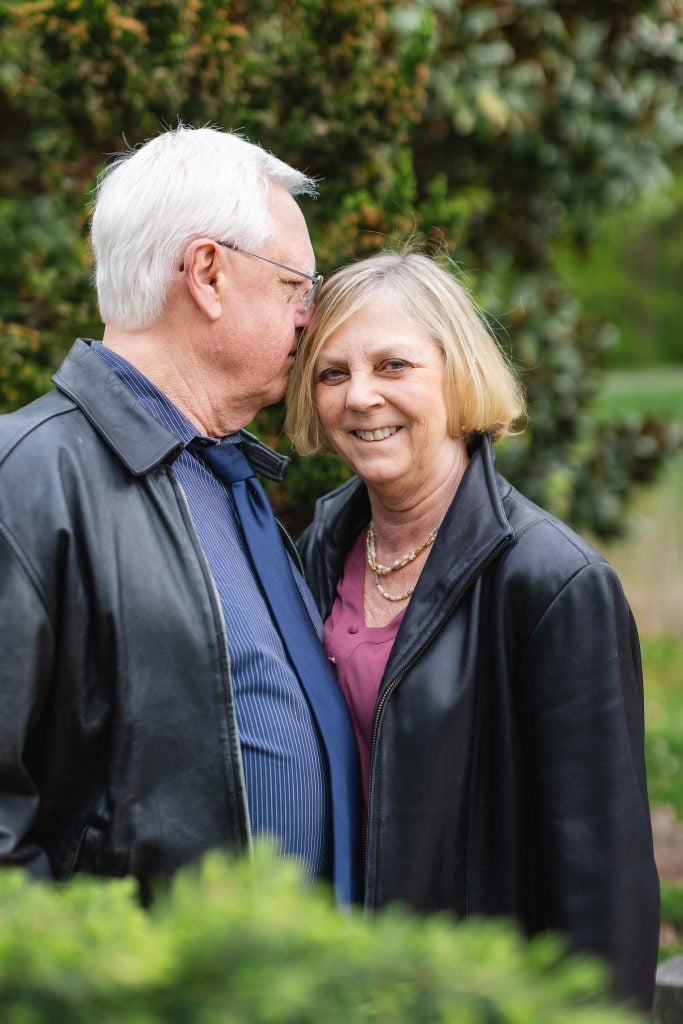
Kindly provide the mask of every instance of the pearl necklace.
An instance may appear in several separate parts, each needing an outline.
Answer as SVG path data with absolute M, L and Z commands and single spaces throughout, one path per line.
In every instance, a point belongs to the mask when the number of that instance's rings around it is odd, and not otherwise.
M 384 565 L 378 562 L 376 556 L 376 547 L 373 520 L 369 524 L 366 536 L 366 553 L 368 565 L 373 573 L 375 585 L 381 596 L 386 600 L 396 602 L 405 600 L 412 596 L 416 585 L 415 583 L 400 595 L 392 595 L 385 591 L 380 582 L 380 577 L 399 570 L 414 561 L 422 551 L 433 544 L 438 532 L 441 522 L 434 528 L 424 542 L 404 556 L 396 560 L 389 565 Z

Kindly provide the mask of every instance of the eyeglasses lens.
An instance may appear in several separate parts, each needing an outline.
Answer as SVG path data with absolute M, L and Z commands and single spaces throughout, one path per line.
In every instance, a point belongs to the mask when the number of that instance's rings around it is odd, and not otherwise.
M 306 289 L 303 294 L 304 306 L 307 310 L 313 306 L 317 300 L 318 295 L 323 281 L 322 275 L 319 275 L 314 281 L 310 288 Z

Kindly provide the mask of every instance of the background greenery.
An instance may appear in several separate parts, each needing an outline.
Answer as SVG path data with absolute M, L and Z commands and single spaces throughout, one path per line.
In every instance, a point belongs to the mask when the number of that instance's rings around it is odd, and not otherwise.
M 628 536 L 610 543 L 598 542 L 600 548 L 620 575 L 640 629 L 645 687 L 646 752 L 650 798 L 654 811 L 655 835 L 662 885 L 662 930 L 660 946 L 661 959 L 683 953 L 683 518 L 680 513 L 683 496 L 683 452 L 670 463 L 656 488 L 640 492 L 630 511 Z M 605 386 L 591 407 L 591 413 L 605 423 L 616 421 L 637 423 L 652 414 L 680 419 L 683 414 L 683 380 L 681 367 L 653 367 L 609 372 Z M 683 295 L 679 296 L 679 305 L 683 308 Z
M 680 685 L 680 680 L 683 675 L 683 637 L 661 636 L 645 640 L 643 644 L 644 671 L 647 676 L 647 699 L 646 712 L 648 723 L 646 742 L 649 776 L 649 789 L 652 802 L 669 804 L 683 822 L 683 787 L 680 782 L 683 775 L 683 689 Z
M 646 753 L 650 799 L 653 806 L 664 804 L 672 808 L 679 822 L 683 823 L 683 693 L 683 635 L 666 635 L 643 640 L 643 665 L 646 684 Z M 683 849 L 681 849 L 678 867 L 674 881 L 664 874 L 661 880 L 662 921 L 664 925 L 660 947 L 660 959 L 683 954 Z
M 674 163 L 674 176 L 662 188 L 648 194 L 624 216 L 620 210 L 602 219 L 598 244 L 584 251 L 575 246 L 557 246 L 554 264 L 573 292 L 592 313 L 614 324 L 618 330 L 615 343 L 606 354 L 606 364 L 618 368 L 683 365 L 683 333 L 680 328 L 681 314 L 681 282 L 683 278 L 683 173 L 679 157 Z M 678 406 L 679 417 L 683 404 Z
M 353 257 L 419 232 L 425 241 L 443 247 L 462 266 L 523 374 L 530 398 L 530 429 L 504 452 L 504 468 L 528 494 L 571 522 L 605 536 L 623 529 L 623 509 L 634 483 L 653 478 L 663 457 L 677 447 L 681 434 L 660 418 L 607 427 L 587 414 L 614 331 L 582 312 L 579 286 L 570 261 L 585 258 L 597 225 L 612 210 L 621 225 L 643 193 L 659 193 L 683 136 L 680 97 L 683 63 L 682 25 L 676 0 L 307 0 L 131 0 L 124 5 L 104 0 L 6 2 L 0 4 L 0 111 L 5 132 L 0 165 L 0 223 L 5 241 L 0 256 L 0 407 L 10 409 L 39 393 L 75 334 L 100 334 L 91 287 L 84 196 L 93 186 L 104 155 L 137 144 L 178 119 L 241 128 L 252 138 L 321 179 L 321 199 L 306 206 L 321 269 L 326 273 Z M 313 498 L 344 475 L 330 459 L 296 466 L 272 499 L 294 530 L 309 519 Z M 285 450 L 278 411 L 262 415 L 257 428 Z M 565 273 L 559 273 L 553 250 L 562 243 Z

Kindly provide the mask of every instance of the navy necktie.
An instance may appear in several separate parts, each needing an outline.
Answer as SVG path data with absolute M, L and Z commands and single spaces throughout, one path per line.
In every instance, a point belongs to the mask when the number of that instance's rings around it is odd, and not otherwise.
M 267 498 L 249 463 L 234 444 L 207 444 L 196 438 L 189 446 L 231 490 L 240 520 L 254 572 L 269 606 L 271 614 L 318 725 L 328 762 L 332 811 L 332 875 L 338 902 L 345 904 L 358 901 L 358 853 L 360 813 L 359 795 L 360 791 L 358 753 L 346 705 L 293 575 L 291 563 L 284 547 L 282 536 Z

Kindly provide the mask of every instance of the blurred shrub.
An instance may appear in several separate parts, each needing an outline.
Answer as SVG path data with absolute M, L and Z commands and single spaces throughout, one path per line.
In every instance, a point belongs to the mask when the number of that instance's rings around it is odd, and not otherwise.
M 675 956 L 683 956 L 683 885 L 672 883 L 663 878 L 660 882 L 661 890 L 661 917 L 664 928 L 660 945 L 659 956 L 660 962 Z
M 621 212 L 613 212 L 607 217 L 592 247 L 561 247 L 556 258 L 558 269 L 570 288 L 597 315 L 613 322 L 618 328 L 617 341 L 608 354 L 608 363 L 616 368 L 683 365 L 683 334 L 680 329 L 681 311 L 681 281 L 683 277 L 683 168 L 680 156 L 674 164 L 674 176 L 662 191 L 647 196 L 625 218 Z M 677 409 L 683 416 L 683 401 Z
M 43 394 L 50 386 L 51 375 L 58 358 L 58 351 L 54 345 L 46 344 L 37 331 L 27 326 L 0 320 L 0 390 L 3 395 L 6 407 L 13 408 L 24 405 Z
M 259 848 L 253 863 L 228 864 L 220 854 L 210 855 L 200 867 L 185 869 L 147 915 L 135 902 L 133 881 L 78 878 L 61 888 L 33 882 L 16 870 L 0 872 L 0 1018 L 4 1024 L 117 1024 L 258 1024 L 345 1024 L 363 1022 L 492 1024 L 633 1024 L 640 1019 L 623 1006 L 609 1006 L 603 991 L 603 971 L 597 963 L 583 959 L 563 959 L 561 942 L 549 935 L 526 945 L 506 922 L 475 922 L 454 927 L 444 919 L 415 919 L 394 910 L 369 923 L 357 912 L 343 919 L 333 907 L 326 889 L 306 889 L 294 870 Z
M 351 259 L 417 233 L 475 273 L 473 281 L 479 300 L 500 325 L 501 338 L 523 370 L 532 405 L 528 438 L 505 463 L 517 484 L 558 512 L 607 535 L 622 525 L 623 504 L 634 483 L 628 438 L 615 449 L 624 486 L 599 473 L 604 442 L 584 412 L 599 383 L 598 368 L 613 334 L 585 321 L 579 305 L 551 269 L 552 246 L 560 236 L 584 252 L 602 214 L 625 205 L 666 179 L 666 161 L 683 139 L 680 97 L 683 68 L 682 24 L 676 0 L 571 0 L 334 0 L 254 0 L 227 5 L 219 0 L 132 0 L 125 5 L 99 0 L 21 0 L 0 5 L 0 102 L 5 144 L 0 155 L 0 222 L 6 242 L 0 254 L 0 319 L 37 333 L 45 366 L 66 349 L 75 333 L 98 334 L 82 195 L 93 187 L 103 155 L 142 141 L 178 119 L 241 129 L 288 161 L 321 178 L 321 199 L 305 206 L 321 270 L 326 273 Z M 299 462 L 274 498 L 284 518 L 295 528 L 309 518 L 315 496 L 344 475 L 329 459 L 312 468 Z M 24 390 L 10 375 L 0 380 L 0 409 L 23 402 Z M 654 467 L 672 446 L 660 430 L 648 432 Z M 263 434 L 279 439 L 282 415 L 275 409 L 258 420 Z M 588 478 L 599 493 L 591 504 L 577 493 Z M 612 511 L 600 513 L 603 493 Z
M 680 684 L 683 677 L 683 639 L 679 636 L 663 636 L 643 641 L 643 667 L 646 684 L 646 755 L 650 798 L 653 805 L 663 803 L 671 806 L 683 824 L 683 788 L 681 782 L 683 771 L 683 689 Z
M 662 866 L 661 891 L 661 917 L 663 926 L 660 947 L 660 960 L 683 954 L 683 883 L 679 875 L 674 881 L 666 877 L 666 871 L 671 869 L 670 859 L 675 849 L 675 839 L 668 831 L 676 820 L 683 827 L 683 790 L 681 783 L 683 768 L 683 689 L 680 682 L 683 677 L 683 637 L 674 635 L 661 635 L 656 637 L 645 637 L 642 641 L 643 668 L 645 685 L 645 742 L 648 784 L 651 805 L 656 808 L 656 815 L 662 815 L 665 826 L 663 834 L 666 866 Z M 673 818 L 667 822 L 668 812 Z

